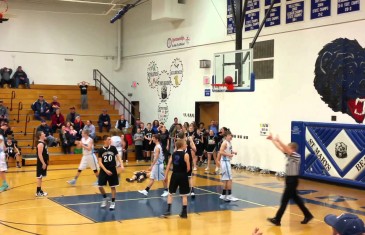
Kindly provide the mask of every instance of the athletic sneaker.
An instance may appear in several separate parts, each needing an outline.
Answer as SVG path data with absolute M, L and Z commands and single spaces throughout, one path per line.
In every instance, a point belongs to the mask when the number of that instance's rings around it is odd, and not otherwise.
M 171 215 L 171 212 L 170 211 L 166 211 L 166 212 L 162 214 L 162 217 L 167 217 Z
M 126 164 L 128 164 L 128 160 L 126 160 Z
M 130 178 L 126 178 L 126 181 L 129 182 L 133 182 Z
M 207 160 L 204 160 L 204 164 L 207 164 Z
M 48 195 L 48 193 L 47 192 L 39 191 L 40 192 L 36 193 L 36 196 L 39 197 L 43 197 Z
M 190 194 L 193 199 L 195 198 L 195 194 L 196 193 L 192 192 Z
M 144 195 L 144 196 L 148 196 L 148 191 L 144 190 L 139 190 L 138 192 Z
M 4 184 L 0 187 L 0 192 L 6 191 L 9 187 L 10 186 L 6 183 Z
M 187 219 L 188 215 L 187 217 L 187 212 L 182 212 L 179 214 L 180 218 L 182 218 Z
M 228 195 L 225 200 L 228 201 L 234 201 L 232 202 L 237 201 L 240 199 L 233 197 L 235 196 L 229 195 Z
M 224 194 L 220 195 L 219 199 L 226 200 L 226 195 L 222 195 Z
M 73 179 L 66 182 L 71 185 L 75 185 L 76 183 L 76 179 Z
M 17 168 L 21 168 L 21 167 L 18 163 L 16 166 Z
M 209 170 L 208 166 L 206 169 L 205 167 L 205 171 L 208 172 Z
M 98 186 L 98 180 L 92 184 L 94 185 L 92 186 Z
M 109 209 L 112 210 L 116 209 L 115 208 L 116 203 L 115 202 L 111 202 L 110 205 Z
M 195 167 L 194 166 L 193 171 L 197 171 L 197 168 Z
M 167 197 L 169 193 L 167 193 L 169 192 L 164 190 L 163 195 L 162 193 L 161 197 Z
M 215 169 L 215 172 L 219 172 L 219 168 L 217 166 Z
M 103 199 L 100 206 L 101 208 L 105 208 L 107 205 L 107 204 L 110 200 L 111 199 L 107 197 Z

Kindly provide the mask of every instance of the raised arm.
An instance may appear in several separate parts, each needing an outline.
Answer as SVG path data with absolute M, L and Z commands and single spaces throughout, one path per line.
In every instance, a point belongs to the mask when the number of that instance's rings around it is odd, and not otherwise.
M 272 141 L 272 142 L 275 146 L 276 147 L 282 152 L 285 154 L 291 155 L 293 152 L 292 150 L 279 139 L 279 137 L 274 138 L 271 133 L 270 134 L 267 138 L 267 139 Z

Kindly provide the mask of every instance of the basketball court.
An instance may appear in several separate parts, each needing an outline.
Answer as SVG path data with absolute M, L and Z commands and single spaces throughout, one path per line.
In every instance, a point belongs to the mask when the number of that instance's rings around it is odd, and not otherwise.
M 222 192 L 221 175 L 204 172 L 205 164 L 192 173 L 196 198 L 188 197 L 188 220 L 179 217 L 182 204 L 180 195 L 174 195 L 170 218 L 161 218 L 167 207 L 167 199 L 160 196 L 163 190 L 161 182 L 155 182 L 146 197 L 137 191 L 147 187 L 148 181 L 129 183 L 125 180 L 135 171 L 146 170 L 151 164 L 137 163 L 132 156 L 122 173 L 117 191 L 115 211 L 99 207 L 103 198 L 95 185 L 95 175 L 90 169 L 84 170 L 74 187 L 67 183 L 77 172 L 79 156 L 66 154 L 58 161 L 60 147 L 51 148 L 50 159 L 60 164 L 50 164 L 42 187 L 49 195 L 45 197 L 36 197 L 36 166 L 30 164 L 20 168 L 10 167 L 6 174 L 10 189 L 0 193 L 0 234 L 42 234 L 61 235 L 86 234 L 206 235 L 251 234 L 256 227 L 266 235 L 287 235 L 332 234 L 332 229 L 323 220 L 329 214 L 353 213 L 365 221 L 365 197 L 363 191 L 365 179 L 365 133 L 360 125 L 354 125 L 351 117 L 361 124 L 365 116 L 365 94 L 357 91 L 347 96 L 342 94 L 345 86 L 363 87 L 364 56 L 359 53 L 360 81 L 336 80 L 337 86 L 327 85 L 327 77 L 343 65 L 336 60 L 345 54 L 332 45 L 326 46 L 336 38 L 348 37 L 354 42 L 360 33 L 350 31 L 362 27 L 363 15 L 325 20 L 321 23 L 319 18 L 330 16 L 327 9 L 338 10 L 337 18 L 346 12 L 357 11 L 361 13 L 359 1 L 351 1 L 352 9 L 345 6 L 350 0 L 339 1 L 331 0 L 312 1 L 290 0 L 173 0 L 154 1 L 144 0 L 58 0 L 56 5 L 43 0 L 41 5 L 35 5 L 23 0 L 13 1 L 15 12 L 7 6 L 13 0 L 0 0 L 0 22 L 10 31 L 18 28 L 16 37 L 10 35 L 5 48 L 0 48 L 0 56 L 5 55 L 7 64 L 21 63 L 32 68 L 38 82 L 73 86 L 76 78 L 95 80 L 95 90 L 89 92 L 91 107 L 84 116 L 91 120 L 102 109 L 108 107 L 114 111 L 112 125 L 123 112 L 129 121 L 138 119 L 146 123 L 156 119 L 170 126 L 174 117 L 178 117 L 179 122 L 205 122 L 206 127 L 212 121 L 232 129 L 234 150 L 239 152 L 232 163 L 233 181 L 232 194 L 239 200 L 227 202 L 218 198 Z M 306 179 L 299 179 L 298 193 L 314 217 L 307 225 L 300 224 L 304 217 L 295 203 L 291 200 L 278 227 L 266 220 L 274 216 L 280 205 L 285 183 L 282 170 L 285 162 L 266 139 L 272 126 L 283 133 L 286 138 L 298 143 L 301 157 L 300 175 Z M 28 107 L 32 93 L 19 92 L 14 103 L 19 102 L 17 123 L 14 129 L 28 154 L 34 154 L 34 139 L 26 137 L 28 121 L 35 129 L 39 124 L 32 120 L 33 110 L 22 111 L 21 98 Z M 25 45 L 29 42 L 19 35 L 31 35 L 33 28 L 28 26 L 28 19 L 36 21 L 35 40 L 40 43 L 20 49 L 12 45 Z M 70 106 L 79 103 L 78 87 L 75 94 L 65 90 L 62 99 Z M 233 167 L 245 163 L 261 167 L 262 172 Z M 15 91 L 1 93 L 13 106 Z M 210 13 L 207 22 L 203 21 L 205 11 Z M 210 32 L 216 31 L 219 36 L 210 38 Z M 159 11 L 164 7 L 174 9 L 169 12 Z M 332 120 L 340 123 L 316 123 Z M 323 27 L 331 27 L 329 35 Z M 118 27 L 108 25 L 118 21 Z M 50 79 L 41 73 L 55 76 Z M 260 39 L 261 30 L 267 31 Z M 46 95 L 51 96 L 55 93 L 51 90 Z M 351 23 L 350 27 L 340 26 Z M 47 68 L 39 69 L 40 64 Z
M 319 230 L 328 235 L 331 229 L 323 222 L 323 217 L 329 213 L 338 214 L 346 212 L 357 214 L 360 218 L 365 218 L 365 198 L 359 190 L 305 180 L 301 181 L 299 188 L 300 195 L 305 198 L 306 204 L 315 217 L 308 225 L 301 225 L 302 215 L 296 205 L 290 205 L 283 218 L 281 227 L 272 226 L 265 218 L 273 216 L 279 204 L 284 184 L 283 179 L 274 176 L 248 172 L 243 170 L 234 170 L 234 180 L 233 193 L 240 201 L 227 203 L 219 199 L 221 184 L 218 176 L 206 174 L 201 168 L 194 177 L 196 188 L 196 199 L 189 198 L 188 214 L 189 218 L 185 220 L 178 217 L 181 207 L 180 197 L 176 196 L 173 204 L 171 217 L 166 219 L 158 218 L 166 208 L 166 199 L 160 197 L 162 189 L 158 182 L 154 185 L 148 197 L 141 195 L 136 191 L 145 187 L 146 183 L 126 183 L 125 178 L 130 177 L 134 170 L 147 169 L 147 165 L 130 164 L 125 168 L 120 185 L 117 189 L 117 203 L 115 212 L 100 208 L 101 197 L 96 186 L 92 186 L 95 179 L 91 170 L 85 170 L 79 179 L 76 186 L 70 186 L 65 182 L 74 176 L 77 165 L 59 165 L 50 167 L 48 176 L 44 182 L 44 188 L 50 195 L 46 198 L 34 198 L 35 184 L 34 177 L 36 167 L 28 166 L 19 169 L 11 168 L 7 174 L 11 189 L 1 194 L 0 215 L 1 231 L 5 234 L 71 234 L 86 233 L 90 234 L 115 233 L 142 234 L 140 233 L 159 234 L 220 234 L 224 232 L 231 234 L 250 234 L 254 227 L 258 227 L 266 234 L 317 234 Z

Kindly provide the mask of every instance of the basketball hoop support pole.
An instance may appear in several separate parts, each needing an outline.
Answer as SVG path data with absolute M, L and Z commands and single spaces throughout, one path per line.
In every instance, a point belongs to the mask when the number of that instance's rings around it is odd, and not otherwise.
M 255 36 L 250 44 L 250 46 L 249 46 L 251 49 L 255 47 L 254 46 L 260 33 L 261 33 L 261 31 L 264 25 L 266 20 L 270 14 L 272 9 L 275 2 L 275 0 L 271 0 L 271 3 L 266 14 L 265 14 L 264 18 L 259 27 L 258 31 L 257 31 Z M 244 58 L 242 63 L 245 63 L 248 57 L 248 56 L 247 52 Z
M 231 0 L 231 6 L 234 18 L 235 28 L 236 32 L 235 49 L 238 50 L 242 50 L 243 31 L 243 27 L 247 8 L 247 4 L 248 0 L 244 0 L 244 3 L 242 7 L 242 0 Z M 242 86 L 242 58 L 241 54 L 236 54 L 235 57 L 235 67 L 237 71 L 237 84 L 238 86 Z M 235 5 L 236 7 L 233 6 Z

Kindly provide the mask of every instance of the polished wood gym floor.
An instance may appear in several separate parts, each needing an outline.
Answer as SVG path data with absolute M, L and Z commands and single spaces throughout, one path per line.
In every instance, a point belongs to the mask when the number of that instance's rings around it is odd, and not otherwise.
M 315 217 L 308 225 L 301 225 L 302 215 L 296 205 L 289 205 L 283 218 L 281 227 L 274 226 L 267 222 L 265 218 L 274 216 L 280 201 L 280 197 L 283 189 L 283 180 L 272 175 L 264 175 L 242 171 L 234 171 L 234 189 L 233 194 L 242 200 L 236 202 L 226 203 L 219 201 L 220 184 L 217 176 L 205 174 L 202 166 L 194 178 L 198 194 L 188 207 L 189 215 L 188 219 L 181 219 L 176 215 L 166 219 L 158 218 L 158 215 L 151 217 L 151 213 L 159 213 L 155 206 L 165 210 L 166 204 L 164 199 L 159 198 L 156 193 L 160 194 L 161 190 L 157 191 L 146 199 L 134 191 L 145 188 L 147 181 L 141 184 L 135 183 L 126 183 L 125 178 L 130 177 L 135 170 L 146 169 L 146 165 L 141 166 L 135 163 L 129 163 L 122 174 L 121 185 L 117 188 L 118 194 L 117 210 L 113 212 L 99 208 L 99 201 L 81 202 L 86 198 L 100 198 L 97 187 L 91 186 L 96 179 L 91 170 L 84 170 L 75 186 L 70 186 L 65 182 L 73 177 L 76 172 L 77 165 L 55 165 L 49 167 L 48 176 L 44 181 L 43 189 L 49 193 L 48 198 L 35 198 L 36 185 L 35 172 L 35 166 L 27 166 L 19 169 L 11 167 L 6 175 L 11 189 L 0 194 L 0 234 L 61 234 L 65 235 L 78 234 L 139 234 L 157 235 L 166 234 L 207 234 L 211 235 L 230 234 L 251 234 L 254 228 L 258 227 L 266 234 L 288 234 L 293 235 L 316 234 L 331 234 L 331 229 L 322 221 L 325 215 L 331 213 L 338 215 L 345 212 L 355 213 L 365 220 L 365 197 L 362 190 L 331 185 L 312 181 L 302 180 L 299 187 L 302 197 L 306 199 L 306 204 Z M 137 213 L 138 218 L 128 219 L 118 219 L 118 214 L 112 213 L 122 213 L 129 216 Z M 72 201 L 64 205 L 56 201 L 64 198 Z M 157 190 L 163 186 L 158 181 L 151 190 Z M 97 215 L 100 220 L 92 219 L 91 215 Z M 103 218 L 109 218 L 109 222 L 102 222 Z M 175 202 L 179 203 L 180 199 L 176 197 Z M 74 210 L 71 205 L 77 205 Z M 141 216 L 145 213 L 146 217 Z

